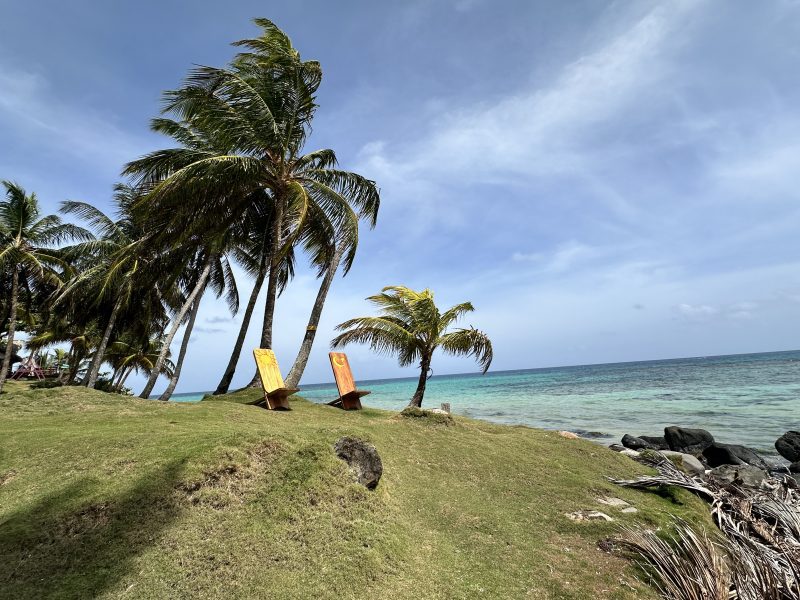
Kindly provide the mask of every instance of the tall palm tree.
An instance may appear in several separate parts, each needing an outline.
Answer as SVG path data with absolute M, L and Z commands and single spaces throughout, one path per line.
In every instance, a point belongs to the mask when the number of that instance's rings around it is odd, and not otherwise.
M 355 211 L 368 215 L 376 215 L 380 197 L 374 183 L 360 175 L 338 169 L 334 151 L 322 149 L 303 155 L 304 146 L 316 107 L 315 94 L 321 81 L 321 69 L 316 61 L 302 61 L 288 37 L 267 19 L 256 19 L 263 32 L 260 37 L 235 43 L 246 50 L 238 55 L 227 69 L 200 67 L 192 71 L 184 87 L 165 94 L 165 114 L 176 117 L 153 120 L 153 128 L 176 139 L 181 147 L 156 151 L 127 165 L 124 172 L 150 191 L 142 200 L 150 215 L 165 222 L 165 227 L 178 222 L 183 229 L 199 226 L 222 228 L 241 220 L 253 203 L 269 202 L 273 213 L 268 260 L 268 278 L 261 346 L 271 347 L 275 304 L 280 285 L 282 259 L 298 239 L 309 211 L 320 210 L 336 225 Z
M 365 343 L 378 353 L 397 354 L 400 366 L 407 366 L 419 362 L 420 374 L 417 388 L 408 406 L 421 407 L 434 351 L 439 347 L 447 354 L 473 356 L 485 373 L 492 362 L 493 354 L 491 341 L 485 333 L 472 327 L 447 331 L 448 327 L 474 308 L 470 302 L 458 304 L 441 313 L 435 304 L 433 294 L 429 289 L 418 292 L 403 286 L 391 286 L 383 288 L 382 293 L 366 298 L 379 308 L 382 314 L 376 317 L 359 317 L 343 322 L 336 329 L 343 332 L 332 341 L 332 347 L 337 348 L 352 343 Z
M 225 292 L 227 303 L 233 315 L 238 311 L 239 296 L 234 276 L 227 255 L 220 253 L 214 253 L 212 257 L 210 272 L 206 283 L 201 289 L 192 304 L 188 316 L 177 360 L 167 387 L 158 399 L 162 401 L 168 401 L 177 386 L 193 329 L 203 295 L 209 286 L 218 297 Z M 206 260 L 203 254 L 199 252 L 194 265 L 190 264 L 186 272 L 188 276 L 185 286 L 189 289 L 195 289 L 198 266 Z
M 268 271 L 268 266 L 272 215 L 269 203 L 253 204 L 244 223 L 243 230 L 240 235 L 235 236 L 239 241 L 232 250 L 232 254 L 238 264 L 249 275 L 254 278 L 254 285 L 243 315 L 242 322 L 228 364 L 213 395 L 227 394 L 234 375 L 256 303 Z M 290 249 L 284 256 L 281 264 L 279 278 L 279 294 L 294 274 L 294 252 Z
M 299 384 L 307 364 L 314 341 L 324 305 L 334 278 L 341 264 L 344 277 L 352 266 L 358 243 L 358 221 L 354 213 L 350 218 L 339 223 L 338 231 L 334 229 L 334 225 L 325 219 L 325 214 L 311 214 L 318 218 L 311 222 L 304 240 L 306 250 L 312 257 L 312 262 L 316 264 L 321 281 L 299 351 L 286 379 L 287 387 L 296 388 Z M 374 225 L 377 213 L 368 215 Z M 374 210 L 378 209 L 376 204 Z
M 20 285 L 27 286 L 41 281 L 56 287 L 62 285 L 57 271 L 65 266 L 59 251 L 53 248 L 55 244 L 73 238 L 89 239 L 90 235 L 80 227 L 63 223 L 57 215 L 41 216 L 39 204 L 35 193 L 29 194 L 18 184 L 7 181 L 1 181 L 6 190 L 6 199 L 0 202 L 0 269 L 11 274 L 12 281 L 9 302 L 9 322 L 5 348 L 13 348 L 17 317 Z M 0 392 L 8 375 L 12 351 L 6 351 L 0 369 Z
M 95 387 L 107 348 L 120 315 L 130 304 L 137 291 L 142 288 L 154 289 L 152 277 L 155 262 L 163 258 L 150 242 L 149 235 L 142 220 L 133 215 L 131 208 L 137 196 L 136 190 L 124 185 L 117 185 L 115 199 L 120 219 L 114 220 L 92 205 L 84 202 L 66 201 L 62 203 L 61 212 L 81 217 L 96 233 L 97 238 L 71 247 L 69 252 L 81 256 L 90 256 L 93 263 L 63 289 L 62 298 L 81 288 L 87 288 L 95 293 L 94 304 L 108 303 L 111 309 L 103 328 L 103 332 L 86 374 L 84 384 L 90 388 Z

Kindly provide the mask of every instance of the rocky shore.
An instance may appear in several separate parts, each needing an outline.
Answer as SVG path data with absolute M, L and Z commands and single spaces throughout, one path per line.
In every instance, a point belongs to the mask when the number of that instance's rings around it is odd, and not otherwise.
M 703 429 L 693 429 L 676 426 L 665 427 L 663 436 L 634 435 L 626 434 L 621 440 L 621 444 L 612 444 L 610 448 L 636 458 L 643 452 L 653 451 L 661 453 L 688 473 L 703 476 L 711 476 L 719 480 L 743 484 L 749 487 L 757 487 L 771 477 L 789 476 L 800 484 L 800 431 L 788 431 L 775 441 L 776 451 L 786 462 L 771 456 L 762 456 L 756 450 L 740 445 L 716 442 L 711 433 Z

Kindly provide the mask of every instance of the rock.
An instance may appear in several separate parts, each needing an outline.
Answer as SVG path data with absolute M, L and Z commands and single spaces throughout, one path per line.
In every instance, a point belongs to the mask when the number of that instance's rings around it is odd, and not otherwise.
M 627 448 L 634 450 L 651 449 L 655 449 L 652 445 L 640 438 L 629 434 L 625 434 L 621 440 L 622 445 Z
M 629 503 L 619 498 L 614 497 L 610 497 L 604 496 L 596 499 L 598 503 L 599 503 L 616 508 L 622 508 L 630 506 Z
M 579 437 L 578 435 L 572 432 L 568 431 L 559 431 L 558 434 L 563 437 L 569 439 L 578 439 Z
M 613 443 L 608 446 L 609 449 L 616 452 L 621 452 L 626 449 L 625 447 L 620 444 Z
M 717 467 L 723 465 L 733 465 L 748 464 L 763 469 L 768 469 L 767 465 L 763 459 L 752 449 L 739 445 L 732 445 L 715 442 L 705 449 L 702 454 L 707 463 L 712 467 Z
M 641 453 L 638 451 L 629 449 L 625 449 L 619 452 L 622 454 L 634 459 L 639 457 Z
M 337 456 L 347 462 L 355 474 L 358 482 L 369 489 L 375 489 L 382 475 L 382 461 L 375 447 L 357 438 L 351 437 L 342 437 L 335 443 L 334 448 Z
M 740 486 L 754 488 L 760 488 L 768 477 L 767 472 L 762 469 L 748 465 L 722 465 L 711 470 L 709 477 L 715 479 L 720 482 Z
M 638 509 L 632 506 L 629 506 L 621 510 L 622 513 L 627 514 L 631 514 L 638 513 Z
M 694 456 L 690 454 L 667 450 L 665 450 L 660 453 L 670 459 L 675 459 L 682 468 L 689 474 L 697 474 L 701 475 L 705 473 L 705 466 Z
M 789 465 L 789 472 L 793 474 L 800 474 L 800 460 Z
M 586 521 L 593 521 L 602 520 L 608 522 L 612 522 L 614 519 L 602 512 L 598 511 L 581 510 L 565 515 L 570 519 L 577 522 Z
M 443 409 L 435 408 L 431 408 L 433 409 L 425 409 L 429 412 L 435 414 L 448 415 L 451 413 L 450 412 Z
M 784 474 L 788 475 L 790 472 L 789 467 L 782 458 L 771 456 L 764 456 L 761 458 L 765 461 L 767 471 L 772 474 Z
M 643 435 L 638 438 L 650 444 L 654 449 L 659 450 L 668 450 L 669 446 L 666 441 L 665 437 L 661 436 L 647 436 Z
M 800 432 L 796 431 L 788 431 L 779 438 L 775 443 L 775 447 L 779 454 L 789 461 L 793 463 L 800 461 Z
M 665 428 L 665 438 L 670 450 L 695 455 L 699 454 L 709 446 L 714 443 L 714 438 L 708 431 L 701 429 L 691 429 L 672 426 Z

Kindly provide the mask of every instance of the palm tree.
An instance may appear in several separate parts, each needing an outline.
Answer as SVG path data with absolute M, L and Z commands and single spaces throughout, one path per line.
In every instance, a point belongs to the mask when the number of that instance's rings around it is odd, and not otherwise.
M 338 231 L 334 230 L 334 225 L 326 220 L 324 215 L 318 214 L 315 222 L 311 222 L 305 241 L 306 251 L 312 255 L 312 262 L 317 265 L 321 281 L 298 354 L 286 378 L 286 387 L 296 388 L 299 384 L 308 361 L 315 338 L 325 301 L 335 276 L 343 260 L 343 277 L 347 274 L 352 266 L 358 243 L 358 221 L 353 214 L 351 219 L 341 222 Z M 377 212 L 369 216 L 373 224 L 377 216 Z M 377 205 L 372 208 L 377 211 Z
M 167 387 L 158 399 L 162 401 L 168 401 L 178 383 L 190 339 L 203 295 L 209 286 L 218 297 L 225 291 L 228 305 L 234 315 L 238 310 L 239 297 L 235 280 L 228 257 L 224 254 L 216 253 L 212 255 L 211 268 L 206 282 L 201 288 L 191 305 L 178 356 L 174 369 Z M 192 290 L 196 289 L 196 281 L 198 268 L 201 263 L 206 262 L 202 251 L 196 258 L 194 265 L 190 264 L 186 271 L 187 276 L 186 288 Z
M 150 192 L 141 201 L 152 218 L 163 221 L 165 229 L 224 228 L 241 220 L 253 203 L 269 203 L 273 214 L 268 253 L 268 278 L 261 346 L 271 348 L 275 304 L 280 285 L 282 260 L 301 234 L 308 213 L 321 210 L 334 225 L 350 218 L 354 210 L 369 217 L 376 214 L 380 196 L 374 183 L 360 175 L 338 169 L 335 153 L 329 149 L 302 154 L 316 106 L 315 94 L 321 81 L 321 69 L 316 61 L 302 61 L 286 35 L 267 19 L 254 21 L 264 30 L 260 37 L 235 43 L 248 50 L 239 54 L 227 69 L 200 67 L 192 72 L 183 88 L 165 94 L 165 113 L 177 117 L 153 120 L 153 129 L 175 138 L 182 147 L 156 151 L 127 165 L 125 173 Z
M 448 354 L 473 356 L 485 373 L 492 362 L 493 354 L 491 342 L 485 333 L 472 327 L 447 331 L 448 327 L 465 314 L 474 310 L 470 302 L 458 304 L 441 313 L 434 303 L 433 293 L 428 289 L 418 292 L 403 286 L 390 286 L 384 288 L 380 294 L 366 298 L 378 307 L 382 314 L 376 317 L 360 317 L 343 322 L 336 329 L 343 332 L 332 341 L 332 348 L 342 347 L 350 343 L 365 343 L 378 353 L 397 354 L 400 366 L 408 366 L 418 361 L 420 371 L 418 386 L 408 406 L 421 407 L 433 354 L 438 347 Z
M 250 210 L 238 243 L 231 251 L 238 265 L 249 275 L 254 278 L 254 286 L 244 312 L 242 322 L 228 364 L 213 395 L 227 394 L 234 375 L 256 303 L 268 271 L 271 225 L 272 214 L 268 203 L 253 204 Z M 279 294 L 294 274 L 294 252 L 291 250 L 284 255 L 279 276 Z
M 58 216 L 52 215 L 41 217 L 39 203 L 34 193 L 29 194 L 18 184 L 7 181 L 1 181 L 6 190 L 6 199 L 0 202 L 0 267 L 3 271 L 10 272 L 12 281 L 9 302 L 9 322 L 5 348 L 13 348 L 17 317 L 20 285 L 27 287 L 40 281 L 57 287 L 62 284 L 56 269 L 65 267 L 65 263 L 53 245 L 70 238 L 90 238 L 88 232 L 74 225 L 62 223 Z M 0 374 L 0 392 L 5 382 L 10 366 L 11 352 L 5 352 Z
M 148 375 L 152 372 L 163 345 L 160 339 L 156 337 L 144 340 L 134 339 L 126 334 L 122 339 L 114 342 L 109 348 L 109 359 L 117 374 L 116 378 L 112 378 L 112 386 L 115 391 L 121 391 L 127 379 L 132 373 L 141 371 Z M 162 373 L 168 377 L 172 377 L 175 367 L 169 357 L 163 362 Z

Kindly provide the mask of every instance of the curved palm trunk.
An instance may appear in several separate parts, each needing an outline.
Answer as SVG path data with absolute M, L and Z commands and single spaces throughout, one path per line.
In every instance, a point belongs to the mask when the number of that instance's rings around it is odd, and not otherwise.
M 129 375 L 134 371 L 134 367 L 132 366 L 125 371 L 123 376 L 121 380 L 119 382 L 117 387 L 117 391 L 123 390 L 122 389 Z
M 297 388 L 307 364 L 314 341 L 324 304 L 339 265 L 343 251 L 342 244 L 333 255 L 324 276 L 311 312 L 303 340 L 297 356 L 285 382 L 287 388 Z
M 182 366 L 188 346 L 191 335 L 200 305 L 201 296 L 198 296 L 192 308 L 190 315 L 183 337 L 178 357 L 173 374 L 167 387 L 159 398 L 160 401 L 168 401 L 174 391 L 180 376 Z
M 204 287 L 209 276 L 213 257 L 209 256 L 206 261 L 202 272 L 197 283 L 179 312 L 174 321 L 169 333 L 163 343 L 161 350 L 147 382 L 143 390 L 140 395 L 140 398 L 148 398 L 153 390 L 167 356 L 171 344 L 188 311 L 193 304 Z
M 91 362 L 85 378 L 84 384 L 89 388 L 94 388 L 96 384 L 99 374 L 99 370 L 102 364 L 105 352 L 123 302 L 123 298 L 121 293 L 114 306 L 100 343 Z
M 420 365 L 421 371 L 417 388 L 408 405 L 408 407 L 421 407 L 426 387 L 431 360 L 431 356 L 423 356 Z
M 7 378 L 11 363 L 11 357 L 13 353 L 13 345 L 16 326 L 16 320 L 18 300 L 19 274 L 18 270 L 14 268 L 12 279 L 12 288 L 11 292 L 9 322 L 8 332 L 2 367 L 2 372 L 0 372 L 0 392 Z
M 284 204 L 282 200 L 276 203 L 276 209 L 273 222 L 270 252 L 270 266 L 261 339 L 260 348 L 272 349 L 272 339 L 274 315 L 277 293 L 280 262 L 280 239 L 284 210 Z M 259 387 L 261 383 L 257 368 L 247 387 Z
M 235 345 L 225 371 L 213 395 L 218 395 L 227 393 L 233 378 L 240 356 L 243 345 L 256 303 L 266 275 L 265 265 L 263 265 L 254 283 L 254 287 L 244 313 L 243 319 Z

